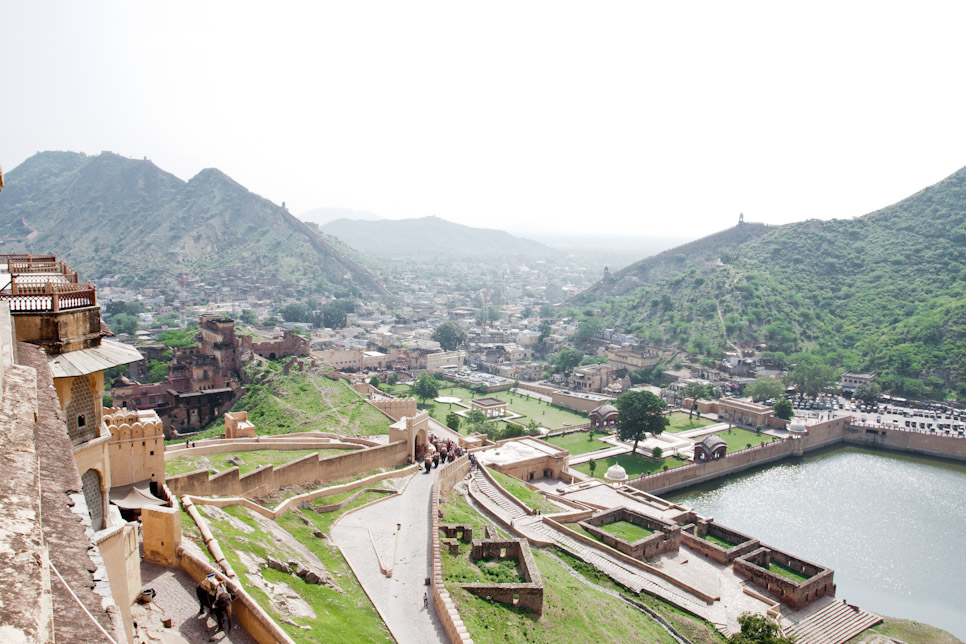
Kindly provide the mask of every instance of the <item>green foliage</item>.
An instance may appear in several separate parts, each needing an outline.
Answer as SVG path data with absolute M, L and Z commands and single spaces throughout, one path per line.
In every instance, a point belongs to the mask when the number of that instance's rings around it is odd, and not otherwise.
M 467 340 L 467 331 L 457 322 L 451 320 L 439 325 L 434 331 L 431 337 L 434 341 L 438 342 L 444 351 L 453 351 Z
M 164 381 L 169 372 L 169 365 L 153 359 L 148 361 L 148 367 L 149 383 L 156 383 Z
M 196 335 L 198 331 L 198 325 L 192 325 L 182 331 L 174 329 L 164 331 L 158 334 L 158 341 L 171 348 L 190 348 L 196 346 Z
M 374 375 L 370 378 L 369 383 L 369 385 L 378 388 L 380 384 L 380 380 L 379 380 L 378 376 Z
M 446 415 L 446 419 L 445 423 L 447 427 L 455 431 L 458 431 L 460 426 L 461 418 L 458 414 L 451 412 Z
M 588 461 L 588 465 L 591 475 L 593 476 L 595 471 L 597 467 L 597 463 L 596 459 L 592 458 Z
M 681 391 L 682 396 L 686 398 L 690 398 L 696 401 L 696 400 L 707 397 L 707 388 L 702 384 L 698 382 L 688 382 Z
M 321 323 L 324 327 L 333 329 L 346 327 L 347 322 L 347 315 L 355 311 L 356 305 L 355 301 L 350 299 L 336 299 L 324 307 L 322 311 Z
M 595 315 L 592 315 L 581 320 L 574 337 L 575 344 L 579 347 L 584 347 L 589 346 L 599 333 L 605 328 L 605 324 L 603 320 Z
M 560 373 L 567 375 L 572 371 L 574 367 L 578 366 L 583 358 L 583 354 L 581 351 L 572 349 L 564 349 L 550 358 L 550 363 L 555 373 Z
M 257 325 L 257 317 L 253 311 L 249 309 L 242 309 L 240 316 L 240 320 L 244 323 L 250 325 Z
M 102 395 L 102 407 L 109 408 L 113 406 L 113 398 L 109 395 Z
M 874 382 L 869 383 L 864 383 L 859 386 L 854 393 L 854 397 L 867 403 L 872 403 L 877 402 L 881 393 L 881 388 Z
M 795 387 L 798 393 L 813 397 L 830 390 L 837 380 L 838 376 L 836 369 L 830 365 L 824 363 L 821 359 L 809 354 L 798 354 L 792 358 L 798 358 L 799 362 L 786 376 L 787 382 Z
M 728 640 L 729 644 L 793 644 L 793 639 L 780 636 L 779 628 L 777 624 L 761 614 L 743 613 L 738 619 L 741 630 L 731 636 Z
M 663 452 L 662 448 L 658 446 L 659 447 L 655 447 L 652 451 L 652 457 L 658 459 L 662 458 L 663 456 Z
M 424 403 L 428 399 L 435 399 L 439 394 L 439 389 L 438 382 L 431 376 L 425 372 L 420 375 L 412 386 L 410 392 Z
M 666 405 L 663 401 L 652 393 L 647 391 L 631 391 L 621 394 L 614 403 L 618 410 L 617 430 L 621 440 L 634 440 L 632 454 L 636 452 L 638 442 L 643 439 L 646 433 L 657 434 L 662 433 L 669 422 L 662 412 Z
M 394 372 L 390 372 L 387 377 L 386 383 L 391 386 L 395 386 L 398 382 L 398 375 Z
M 776 399 L 783 394 L 785 389 L 784 385 L 779 379 L 770 377 L 759 377 L 753 382 L 746 386 L 744 392 L 746 396 L 750 396 L 754 402 L 760 402 L 772 399 Z
M 776 417 L 785 420 L 790 420 L 793 416 L 793 408 L 791 402 L 786 398 L 782 397 L 777 400 L 774 405 L 774 412 Z
M 312 322 L 312 311 L 307 304 L 299 302 L 286 305 L 278 311 L 285 321 L 291 323 L 308 323 Z

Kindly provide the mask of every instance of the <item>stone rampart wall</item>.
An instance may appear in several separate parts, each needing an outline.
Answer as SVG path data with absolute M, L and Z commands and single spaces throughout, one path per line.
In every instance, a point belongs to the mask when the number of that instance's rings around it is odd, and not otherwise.
M 762 547 L 735 560 L 734 565 L 735 572 L 749 578 L 754 584 L 778 597 L 781 601 L 796 610 L 823 596 L 835 596 L 835 587 L 833 580 L 833 571 L 819 567 L 777 550 Z M 800 571 L 815 575 L 800 584 L 792 580 L 771 572 L 767 568 L 770 560 Z
M 167 479 L 167 483 L 173 493 L 180 496 L 186 494 L 202 496 L 263 496 L 277 490 L 282 486 L 333 481 L 378 468 L 399 466 L 406 463 L 408 452 L 405 441 L 398 441 L 390 444 L 322 458 L 313 454 L 278 467 L 268 466 L 257 469 L 244 475 L 240 475 L 237 466 L 211 476 L 203 470 Z
M 441 467 L 432 489 L 431 504 L 431 550 L 432 572 L 432 595 L 435 611 L 451 644 L 473 644 L 472 640 L 460 617 L 454 602 L 443 584 L 439 534 L 440 518 L 439 514 L 440 496 L 452 490 L 459 481 L 463 479 L 470 469 L 468 455 L 464 455 L 453 462 Z
M 361 449 L 365 446 L 350 439 L 338 442 L 310 437 L 303 441 L 284 440 L 274 437 L 257 440 L 251 439 L 234 439 L 210 441 L 198 446 L 186 449 L 183 443 L 166 446 L 164 457 L 165 462 L 186 456 L 207 455 L 264 450 L 293 451 L 315 449 L 337 449 L 356 450 Z
M 700 519 L 698 523 L 683 527 L 681 537 L 684 545 L 701 553 L 721 564 L 727 565 L 739 557 L 758 549 L 761 545 L 758 540 L 715 523 L 713 521 Z M 736 544 L 730 548 L 726 549 L 701 537 L 708 534 L 730 542 Z
M 403 417 L 414 417 L 418 414 L 417 401 L 413 398 L 373 398 L 370 403 L 396 422 Z

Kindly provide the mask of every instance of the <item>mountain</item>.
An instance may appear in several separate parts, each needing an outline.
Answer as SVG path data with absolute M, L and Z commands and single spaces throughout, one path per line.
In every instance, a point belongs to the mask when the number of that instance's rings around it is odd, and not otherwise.
M 324 207 L 312 209 L 299 216 L 302 221 L 309 222 L 322 226 L 336 219 L 344 219 L 374 221 L 382 220 L 383 218 L 373 213 L 342 208 L 337 208 Z
M 450 222 L 434 216 L 412 219 L 368 221 L 341 219 L 332 221 L 322 226 L 321 230 L 342 240 L 350 246 L 368 255 L 380 258 L 420 258 L 428 255 L 453 257 L 490 258 L 506 256 L 549 256 L 554 252 L 549 247 L 527 239 L 516 237 L 504 231 L 471 227 Z
M 744 225 L 634 264 L 589 289 L 575 303 L 594 306 L 607 323 L 635 333 L 654 343 L 677 345 L 710 359 L 737 345 L 767 344 L 777 361 L 803 350 L 841 369 L 878 372 L 881 385 L 899 395 L 957 395 L 966 401 L 966 167 L 942 181 L 882 210 L 850 220 L 810 220 L 774 228 L 758 228 L 750 239 L 740 239 Z
M 378 279 L 284 209 L 254 194 L 215 168 L 203 170 L 186 182 L 144 160 L 132 160 L 109 152 L 94 156 L 65 152 L 41 152 L 6 174 L 6 186 L 0 198 L 0 252 L 56 253 L 87 278 L 95 279 L 119 273 L 141 284 L 160 284 L 184 273 L 204 279 L 212 274 L 232 274 L 239 283 L 293 287 L 310 292 L 325 292 L 352 284 L 366 293 L 389 294 Z

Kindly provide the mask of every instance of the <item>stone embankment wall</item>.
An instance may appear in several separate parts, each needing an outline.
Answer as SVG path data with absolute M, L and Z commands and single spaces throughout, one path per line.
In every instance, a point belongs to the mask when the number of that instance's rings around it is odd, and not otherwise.
M 794 456 L 799 456 L 823 447 L 842 443 L 893 450 L 966 461 L 966 439 L 890 428 L 884 426 L 870 427 L 852 425 L 848 416 L 809 426 L 808 435 L 800 438 L 789 438 L 730 453 L 722 459 L 701 463 L 695 463 L 645 476 L 628 482 L 629 486 L 654 494 L 662 494 L 727 475 Z
M 432 569 L 432 594 L 435 610 L 451 644 L 472 644 L 473 641 L 461 619 L 453 601 L 443 584 L 439 534 L 440 524 L 439 508 L 440 496 L 452 490 L 466 475 L 471 470 L 467 454 L 441 468 L 432 490 L 431 509 L 431 547 Z
M 167 479 L 167 483 L 173 493 L 180 496 L 186 494 L 202 496 L 263 496 L 276 491 L 283 486 L 333 481 L 378 468 L 399 466 L 407 462 L 408 453 L 406 441 L 397 441 L 387 445 L 365 449 L 320 459 L 316 453 L 277 467 L 265 466 L 240 476 L 238 468 L 234 467 L 212 476 L 203 470 Z

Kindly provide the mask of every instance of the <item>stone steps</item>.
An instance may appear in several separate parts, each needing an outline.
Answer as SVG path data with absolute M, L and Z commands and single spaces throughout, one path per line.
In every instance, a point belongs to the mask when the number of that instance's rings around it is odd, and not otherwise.
M 791 626 L 785 630 L 786 635 L 793 636 L 797 644 L 842 644 L 861 632 L 881 621 L 881 617 L 875 614 L 843 602 L 836 601 Z

